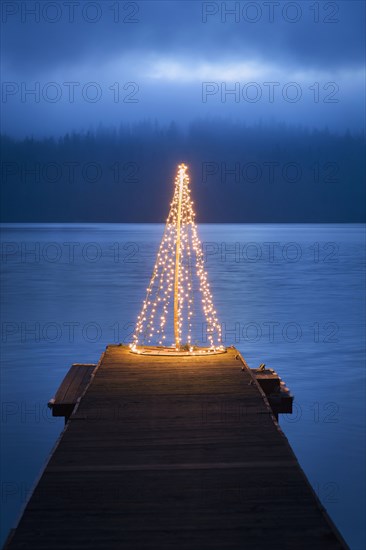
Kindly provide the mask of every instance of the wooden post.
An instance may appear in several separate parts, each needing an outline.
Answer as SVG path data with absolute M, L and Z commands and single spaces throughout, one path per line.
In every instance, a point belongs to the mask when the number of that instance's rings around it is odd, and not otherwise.
M 180 257 L 180 236 L 181 214 L 181 209 L 183 186 L 185 174 L 185 166 L 181 164 L 179 172 L 179 196 L 178 201 L 177 224 L 176 252 L 175 272 L 174 295 L 174 327 L 175 345 L 176 349 L 180 349 L 180 340 L 179 317 L 179 279 Z

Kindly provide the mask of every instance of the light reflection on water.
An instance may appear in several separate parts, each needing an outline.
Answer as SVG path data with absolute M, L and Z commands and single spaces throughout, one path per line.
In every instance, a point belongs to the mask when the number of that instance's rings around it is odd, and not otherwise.
M 264 362 L 279 373 L 295 396 L 295 411 L 293 416 L 282 416 L 280 422 L 304 470 L 331 516 L 353 549 L 364 549 L 364 389 L 365 330 L 363 277 L 365 245 L 363 225 L 231 225 L 199 225 L 215 305 L 226 337 L 226 345 L 235 344 L 252 368 Z M 162 225 L 77 224 L 3 225 L 2 232 L 2 411 L 3 457 L 2 503 L 5 510 L 2 539 L 10 528 L 62 427 L 62 420 L 52 418 L 46 406 L 72 362 L 97 362 L 106 344 L 128 341 L 143 299 L 163 229 Z

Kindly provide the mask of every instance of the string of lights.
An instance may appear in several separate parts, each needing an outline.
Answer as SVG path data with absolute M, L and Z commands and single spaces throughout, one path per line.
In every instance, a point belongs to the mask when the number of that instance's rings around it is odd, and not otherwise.
M 201 243 L 199 239 L 195 220 L 194 205 L 190 194 L 188 168 L 185 164 L 180 164 L 177 171 L 173 196 L 163 236 L 159 248 L 149 285 L 146 290 L 146 296 L 138 318 L 130 347 L 133 353 L 150 353 L 152 348 L 159 348 L 160 352 L 192 354 L 223 352 L 225 348 L 221 345 L 221 328 L 213 302 L 204 262 Z M 207 346 L 196 346 L 193 338 L 194 321 L 198 316 L 196 309 L 201 304 L 201 314 L 205 327 Z M 174 341 L 169 344 L 169 337 L 173 339 L 171 327 L 173 327 Z M 200 299 L 195 299 L 195 295 L 199 294 Z

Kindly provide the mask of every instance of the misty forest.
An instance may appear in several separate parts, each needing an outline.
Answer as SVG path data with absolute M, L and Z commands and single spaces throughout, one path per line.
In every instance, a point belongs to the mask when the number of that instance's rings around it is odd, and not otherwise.
M 18 140 L 7 136 L 2 137 L 3 156 L 2 169 L 2 222 L 163 222 L 167 208 L 165 197 L 169 197 L 174 165 L 182 158 L 189 159 L 193 183 L 193 196 L 200 204 L 199 222 L 276 222 L 330 223 L 360 222 L 364 219 L 365 191 L 362 182 L 364 172 L 363 141 L 361 134 L 346 132 L 332 133 L 328 130 L 308 129 L 302 126 L 272 125 L 259 124 L 249 127 L 242 123 L 220 120 L 195 120 L 184 130 L 174 123 L 163 125 L 149 121 L 112 128 L 100 127 L 83 133 L 70 133 L 58 138 L 26 138 Z

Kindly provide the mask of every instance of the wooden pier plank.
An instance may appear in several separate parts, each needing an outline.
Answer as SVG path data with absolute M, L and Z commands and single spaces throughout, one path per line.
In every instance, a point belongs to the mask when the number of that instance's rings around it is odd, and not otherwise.
M 56 393 L 54 398 L 50 400 L 49 405 L 52 408 L 53 416 L 63 416 L 68 417 L 71 413 L 77 402 L 79 397 L 82 395 L 87 386 L 96 367 L 96 364 L 73 364 L 64 378 L 59 388 Z
M 250 369 L 241 361 L 236 350 L 230 348 L 226 354 L 207 357 L 147 357 L 131 354 L 126 347 L 109 346 L 85 394 L 72 415 L 8 546 L 10 550 L 117 549 L 158 550 L 259 549 L 263 548 L 328 550 L 346 546 L 317 500 Z

